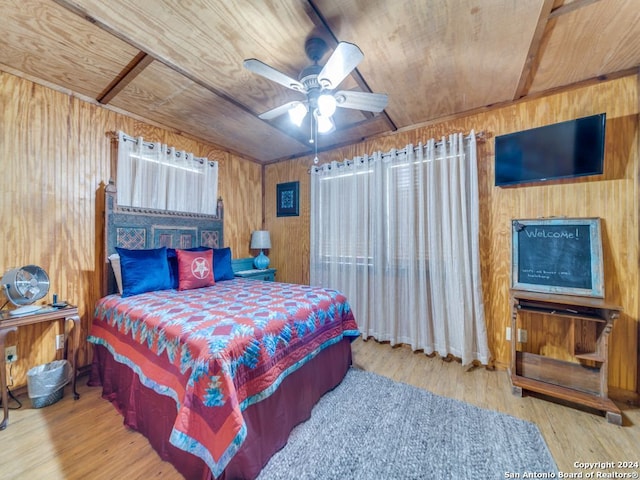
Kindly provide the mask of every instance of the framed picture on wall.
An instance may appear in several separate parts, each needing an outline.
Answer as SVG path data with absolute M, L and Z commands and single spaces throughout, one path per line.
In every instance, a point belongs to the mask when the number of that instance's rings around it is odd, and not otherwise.
M 599 298 L 604 298 L 603 260 L 600 218 L 563 218 L 512 220 L 512 288 L 521 290 L 554 294 L 577 295 Z
M 291 182 L 277 184 L 277 217 L 294 216 L 299 216 L 299 181 Z

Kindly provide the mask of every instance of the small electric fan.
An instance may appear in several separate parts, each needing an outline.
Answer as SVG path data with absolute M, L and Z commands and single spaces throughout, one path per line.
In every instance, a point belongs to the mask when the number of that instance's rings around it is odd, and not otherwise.
M 48 275 L 41 267 L 34 265 L 27 265 L 20 268 L 16 268 L 8 271 L 3 277 L 1 281 L 7 299 L 17 307 L 9 313 L 12 315 L 22 315 L 34 312 L 43 307 L 32 304 L 43 297 L 48 293 L 50 283 Z

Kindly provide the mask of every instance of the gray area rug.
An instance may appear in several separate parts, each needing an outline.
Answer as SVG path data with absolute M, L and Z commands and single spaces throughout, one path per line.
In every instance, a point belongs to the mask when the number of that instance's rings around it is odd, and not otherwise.
M 525 472 L 548 473 L 558 474 L 557 467 L 536 425 L 513 417 L 440 396 L 369 372 L 351 368 L 341 384 L 322 398 L 314 408 L 310 419 L 294 428 L 286 446 L 275 454 L 259 476 L 259 480 L 299 479 L 477 479 L 526 478 Z M 520 475 L 507 477 L 507 473 Z

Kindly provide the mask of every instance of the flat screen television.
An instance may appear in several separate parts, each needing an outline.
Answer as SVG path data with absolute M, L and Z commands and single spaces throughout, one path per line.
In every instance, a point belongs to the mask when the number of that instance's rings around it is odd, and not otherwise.
M 499 136 L 495 140 L 495 186 L 504 186 L 581 176 L 598 175 L 603 173 L 606 113 L 599 114 L 527 130 Z

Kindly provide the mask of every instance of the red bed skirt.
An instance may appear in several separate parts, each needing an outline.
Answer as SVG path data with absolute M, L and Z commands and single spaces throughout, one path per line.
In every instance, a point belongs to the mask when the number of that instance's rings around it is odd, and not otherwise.
M 247 436 L 239 451 L 233 458 L 219 479 L 254 479 L 274 453 L 281 449 L 286 443 L 290 432 L 296 425 L 309 418 L 313 407 L 324 393 L 332 389 L 340 383 L 351 364 L 351 348 L 349 338 L 323 350 L 312 360 L 285 378 L 278 389 L 270 396 L 260 402 L 249 407 L 243 412 L 247 428 Z M 176 415 L 176 402 L 171 398 L 157 393 L 141 384 L 137 375 L 126 365 L 116 362 L 105 347 L 94 344 L 94 357 L 89 385 L 103 385 L 103 398 L 112 402 L 124 418 L 124 424 L 144 435 L 162 459 L 169 462 L 187 479 L 213 479 L 212 473 L 201 459 L 170 444 L 169 438 Z

